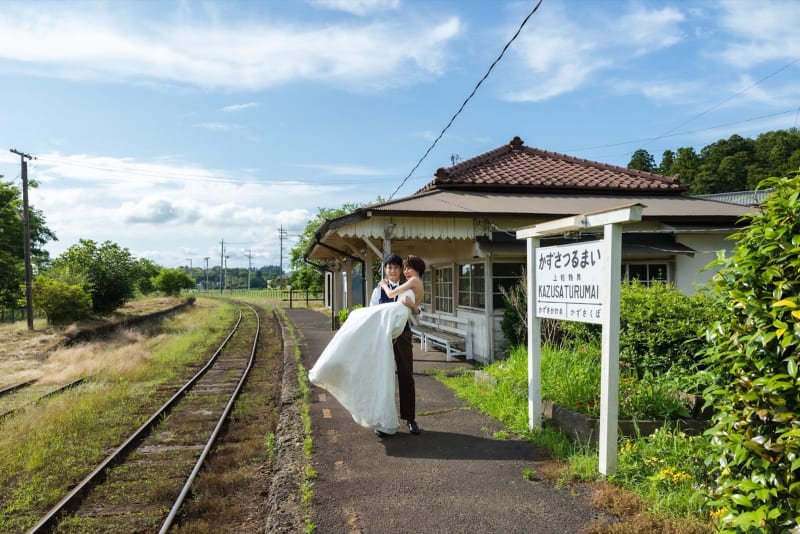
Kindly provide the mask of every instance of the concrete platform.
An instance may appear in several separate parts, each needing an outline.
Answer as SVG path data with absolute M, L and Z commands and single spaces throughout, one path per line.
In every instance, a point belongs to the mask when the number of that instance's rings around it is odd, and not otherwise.
M 312 459 L 317 475 L 313 488 L 313 519 L 318 534 L 448 533 L 559 534 L 576 533 L 602 514 L 589 505 L 587 496 L 577 487 L 560 487 L 543 480 L 526 480 L 522 472 L 550 461 L 545 452 L 518 438 L 496 439 L 494 433 L 505 429 L 499 421 L 471 409 L 449 389 L 426 373 L 429 369 L 453 370 L 474 365 L 459 358 L 447 363 L 445 354 L 438 351 L 423 352 L 415 343 L 414 361 L 417 396 L 417 420 L 422 430 L 422 435 L 412 435 L 403 427 L 391 438 L 379 439 L 368 429 L 360 427 L 331 395 L 319 388 L 313 388 L 311 410 L 313 446 Z M 321 313 L 305 309 L 288 309 L 287 316 L 296 327 L 303 364 L 309 370 L 332 336 L 330 319 Z

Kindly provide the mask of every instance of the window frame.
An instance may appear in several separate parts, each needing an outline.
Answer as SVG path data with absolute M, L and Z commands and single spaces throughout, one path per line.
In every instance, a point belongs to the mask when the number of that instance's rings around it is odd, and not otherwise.
M 480 262 L 470 262 L 458 263 L 458 275 L 457 306 L 460 308 L 467 308 L 479 310 L 486 310 L 486 288 L 485 290 L 487 264 L 484 260 Z M 483 271 L 478 277 L 474 275 L 476 270 Z M 467 296 L 467 303 L 462 302 L 462 296 Z M 464 268 L 468 268 L 468 276 L 464 276 Z M 468 279 L 468 283 L 463 282 Z M 465 290 L 464 286 L 468 286 Z

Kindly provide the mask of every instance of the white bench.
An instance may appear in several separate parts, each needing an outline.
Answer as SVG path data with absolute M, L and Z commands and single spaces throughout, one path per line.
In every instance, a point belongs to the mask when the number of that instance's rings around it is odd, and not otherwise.
M 423 350 L 427 351 L 429 346 L 438 347 L 445 351 L 448 363 L 452 357 L 460 355 L 464 356 L 469 360 L 473 359 L 473 352 L 470 320 L 451 315 L 423 312 L 417 324 L 411 324 L 412 336 L 419 340 Z

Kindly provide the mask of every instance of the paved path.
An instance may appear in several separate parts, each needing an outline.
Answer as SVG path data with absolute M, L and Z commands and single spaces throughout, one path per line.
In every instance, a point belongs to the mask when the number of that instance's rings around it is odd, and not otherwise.
M 415 379 L 417 391 L 417 419 L 423 434 L 414 437 L 403 426 L 395 436 L 381 440 L 369 430 L 358 426 L 333 397 L 323 390 L 312 386 L 311 414 L 313 438 L 312 463 L 318 474 L 314 487 L 313 518 L 319 534 L 449 533 L 556 534 L 576 533 L 601 514 L 589 506 L 585 495 L 575 488 L 559 488 L 547 481 L 527 481 L 522 474 L 526 467 L 535 470 L 544 457 L 527 442 L 515 439 L 499 440 L 491 436 L 504 427 L 492 418 L 469 409 L 452 391 L 424 372 L 431 368 L 453 369 L 471 365 L 461 359 L 448 363 L 439 351 L 422 352 L 415 342 Z M 333 335 L 330 319 L 323 314 L 306 309 L 288 309 L 286 314 L 296 327 L 303 364 L 309 370 Z

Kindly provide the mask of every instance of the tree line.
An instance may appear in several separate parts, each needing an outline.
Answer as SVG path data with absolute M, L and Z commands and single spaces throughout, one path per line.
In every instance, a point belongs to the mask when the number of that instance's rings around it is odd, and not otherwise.
M 693 147 L 682 147 L 674 151 L 665 149 L 659 164 L 655 165 L 655 158 L 644 149 L 635 150 L 629 163 L 628 168 L 670 176 L 678 176 L 681 184 L 688 186 L 688 194 L 694 195 L 753 190 L 764 180 L 770 177 L 790 176 L 800 170 L 800 132 L 795 127 L 787 130 L 779 130 L 762 133 L 755 139 L 744 138 L 738 135 L 732 135 L 727 139 L 722 139 L 706 146 L 697 153 Z

